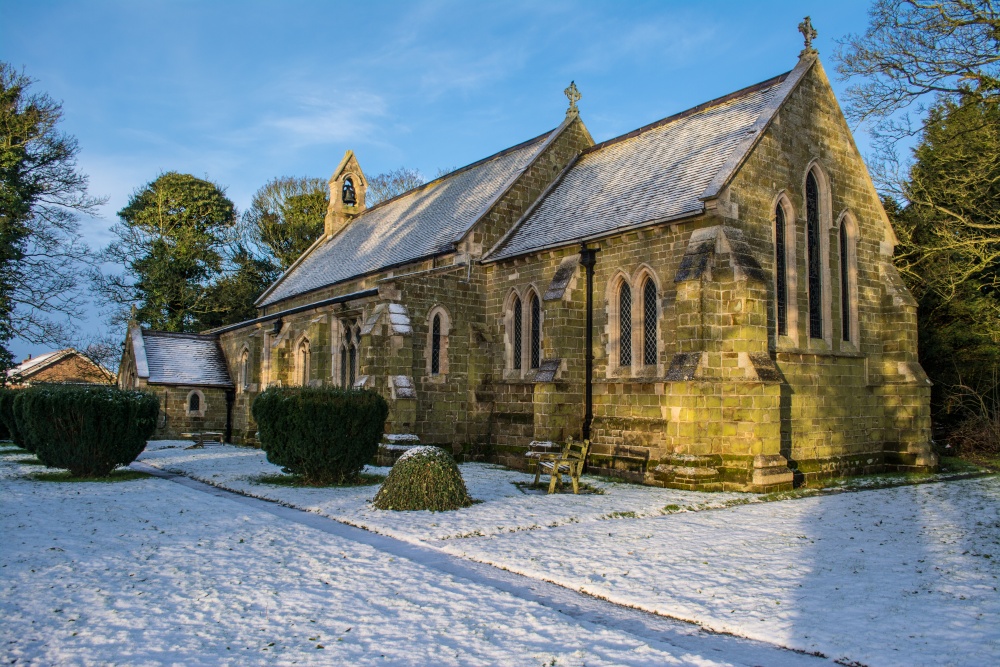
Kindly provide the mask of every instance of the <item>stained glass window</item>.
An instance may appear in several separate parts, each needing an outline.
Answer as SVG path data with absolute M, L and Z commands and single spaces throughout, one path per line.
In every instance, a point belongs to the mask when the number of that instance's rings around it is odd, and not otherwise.
M 775 211 L 775 263 L 776 285 L 776 309 L 777 331 L 779 335 L 787 335 L 787 259 L 785 239 L 785 214 L 782 205 L 778 204 Z
M 540 302 L 538 296 L 533 294 L 530 301 L 531 315 L 530 366 L 531 369 L 538 369 L 540 365 Z
M 515 297 L 512 305 L 513 333 L 513 338 L 512 342 L 513 350 L 513 368 L 519 371 L 522 367 L 522 319 L 523 315 L 520 297 Z
M 841 301 L 842 336 L 843 341 L 850 341 L 851 320 L 850 303 L 849 264 L 847 220 L 840 225 L 840 279 Z
M 436 375 L 440 373 L 441 337 L 441 320 L 440 315 L 435 315 L 432 324 L 431 347 L 431 374 Z
M 817 182 L 814 174 L 810 172 L 807 177 L 806 186 L 807 233 L 808 247 L 808 280 L 809 302 L 809 318 L 810 338 L 823 339 L 822 301 L 822 283 L 819 191 Z
M 623 367 L 630 366 L 632 362 L 632 329 L 631 318 L 632 298 L 630 286 L 626 283 L 622 283 L 619 294 L 619 365 Z
M 643 365 L 655 365 L 657 361 L 657 292 L 656 287 L 652 280 L 647 277 L 643 287 Z

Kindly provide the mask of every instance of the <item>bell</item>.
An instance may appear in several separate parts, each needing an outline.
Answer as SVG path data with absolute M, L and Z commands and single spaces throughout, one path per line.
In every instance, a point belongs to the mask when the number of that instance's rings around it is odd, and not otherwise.
M 342 200 L 345 205 L 350 206 L 356 205 L 356 195 L 352 180 L 349 177 L 345 179 L 342 192 Z

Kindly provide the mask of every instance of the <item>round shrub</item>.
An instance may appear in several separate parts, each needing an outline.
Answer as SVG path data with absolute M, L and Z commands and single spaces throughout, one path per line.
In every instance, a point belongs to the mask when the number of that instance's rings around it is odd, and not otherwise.
M 17 429 L 14 418 L 13 405 L 16 394 L 16 390 L 5 388 L 0 388 L 0 423 L 2 423 L 7 437 L 13 441 L 18 447 L 24 447 L 23 439 L 20 433 Z
M 398 459 L 372 502 L 376 508 L 386 510 L 418 510 L 447 511 L 469 506 L 472 502 L 454 458 L 443 449 L 431 446 L 419 446 L 409 450 Z
M 283 467 L 286 471 L 301 475 L 305 483 L 317 485 L 358 481 L 361 469 L 375 457 L 388 412 L 388 405 L 383 397 L 374 391 L 321 387 L 317 388 L 270 388 L 258 395 L 252 405 L 253 416 L 258 426 L 259 440 L 269 462 Z
M 150 394 L 107 386 L 35 386 L 19 392 L 14 404 L 17 425 L 29 447 L 46 466 L 67 469 L 76 477 L 105 477 L 117 467 L 133 462 L 143 449 L 155 429 L 159 406 L 158 398 Z

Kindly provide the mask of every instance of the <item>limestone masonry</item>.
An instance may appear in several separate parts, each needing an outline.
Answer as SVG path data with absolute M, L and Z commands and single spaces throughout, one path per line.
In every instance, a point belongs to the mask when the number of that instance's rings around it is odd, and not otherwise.
M 161 436 L 197 429 L 226 431 L 234 442 L 254 444 L 251 400 L 268 385 L 331 385 L 373 388 L 390 400 L 386 443 L 438 444 L 464 456 L 522 468 L 531 443 L 591 438 L 587 470 L 649 484 L 692 489 L 781 490 L 808 479 L 889 470 L 922 470 L 937 465 L 930 448 L 929 381 L 916 360 L 916 305 L 891 263 L 896 239 L 817 56 L 807 47 L 793 71 L 596 145 L 578 114 L 576 85 L 566 89 L 572 105 L 558 128 L 370 208 L 365 207 L 366 177 L 351 150 L 332 173 L 325 234 L 259 299 L 257 319 L 197 335 L 166 334 L 131 328 L 120 375 L 122 385 L 145 387 L 162 396 Z M 581 261 L 582 250 L 593 251 L 591 405 L 587 408 L 587 269 Z

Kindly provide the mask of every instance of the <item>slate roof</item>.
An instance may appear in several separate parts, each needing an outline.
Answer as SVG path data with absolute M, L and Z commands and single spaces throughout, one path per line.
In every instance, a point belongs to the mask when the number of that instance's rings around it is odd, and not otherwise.
M 131 332 L 138 376 L 153 384 L 233 387 L 223 353 L 216 336 L 210 335 L 160 332 L 134 327 Z
M 762 130 L 760 120 L 774 114 L 776 99 L 787 93 L 788 86 L 781 87 L 790 72 L 597 145 L 584 152 L 489 255 L 489 262 L 604 234 L 654 221 L 682 217 L 703 211 L 703 195 L 736 156 L 751 144 L 746 140 Z
M 453 250 L 455 244 L 487 210 L 493 202 L 532 161 L 555 130 L 482 160 L 369 209 L 350 222 L 341 232 L 316 248 L 297 265 L 293 266 L 258 302 L 257 306 L 266 306 L 299 294 L 392 266 Z
M 37 372 L 50 365 L 76 352 L 72 347 L 66 349 L 44 353 L 30 359 L 26 359 L 16 366 L 7 371 L 8 376 L 19 375 L 23 379 L 32 374 Z

